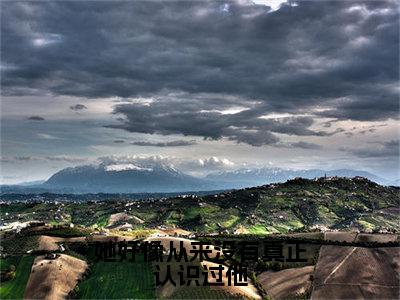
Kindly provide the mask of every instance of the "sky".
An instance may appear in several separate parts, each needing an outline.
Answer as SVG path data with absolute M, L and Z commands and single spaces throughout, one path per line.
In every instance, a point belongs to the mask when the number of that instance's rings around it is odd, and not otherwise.
M 1 1 L 1 183 L 9 184 L 45 179 L 64 167 L 115 160 L 145 159 L 171 163 L 188 173 L 200 175 L 210 172 L 263 166 L 296 169 L 320 168 L 328 170 L 342 168 L 365 170 L 391 180 L 399 179 L 399 4 L 395 1 L 241 1 Z

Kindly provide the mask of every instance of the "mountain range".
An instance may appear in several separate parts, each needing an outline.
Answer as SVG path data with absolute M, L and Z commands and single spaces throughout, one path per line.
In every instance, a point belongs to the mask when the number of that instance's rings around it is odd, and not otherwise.
M 310 179 L 327 176 L 350 177 L 361 176 L 383 185 L 391 185 L 388 181 L 369 172 L 347 169 L 331 170 L 327 171 L 318 169 L 302 170 L 289 170 L 277 168 L 255 168 L 211 173 L 204 177 L 196 177 L 184 173 L 170 165 L 159 163 L 144 164 L 130 163 L 120 164 L 102 163 L 98 165 L 88 165 L 66 168 L 54 174 L 45 182 L 36 184 L 6 185 L 1 186 L 1 193 L 41 193 L 45 192 L 62 193 L 160 193 L 235 189 L 281 182 L 298 177 Z

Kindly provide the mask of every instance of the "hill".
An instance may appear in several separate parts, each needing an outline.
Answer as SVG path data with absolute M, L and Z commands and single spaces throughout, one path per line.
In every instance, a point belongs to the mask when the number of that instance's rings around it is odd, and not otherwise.
M 2 204 L 1 214 L 4 222 L 16 221 L 20 222 L 36 219 L 47 222 L 66 223 L 71 222 L 75 224 L 106 226 L 111 215 L 121 213 L 128 215 L 122 225 L 131 224 L 130 229 L 166 227 L 176 227 L 191 231 L 210 233 L 217 232 L 264 234 L 273 233 L 286 233 L 290 231 L 308 231 L 316 229 L 327 229 L 371 231 L 400 231 L 398 219 L 399 207 L 399 188 L 382 186 L 362 177 L 349 178 L 331 177 L 317 179 L 295 179 L 279 184 L 272 184 L 204 196 L 184 195 L 170 198 L 152 199 L 132 201 L 128 198 L 124 199 L 122 194 L 115 200 L 110 196 L 102 201 L 87 201 L 78 204 L 66 201 L 44 205 L 47 201 L 28 200 L 31 204 L 12 205 L 8 202 Z M 135 222 L 139 218 L 141 222 Z
M 294 179 L 281 184 L 274 184 L 224 193 L 212 196 L 206 196 L 188 201 L 177 210 L 168 206 L 164 223 L 171 223 L 188 230 L 205 231 L 240 231 L 250 233 L 284 233 L 290 231 L 302 231 L 312 229 L 355 229 L 363 231 L 382 230 L 399 230 L 398 216 L 399 198 L 399 189 L 394 187 L 385 187 L 361 177 L 349 178 L 329 177 L 312 180 L 306 179 Z M 192 201 L 191 205 L 185 204 Z
M 351 178 L 354 177 L 359 176 L 367 178 L 372 181 L 385 185 L 391 185 L 388 183 L 394 183 L 373 174 L 369 172 L 357 170 L 346 169 L 328 170 L 328 171 L 319 169 L 299 170 L 290 170 L 278 168 L 254 168 L 250 169 L 242 169 L 231 171 L 212 173 L 206 176 L 207 179 L 219 182 L 229 182 L 233 188 L 238 188 L 249 187 L 259 185 L 282 182 L 299 177 L 308 179 L 312 179 L 325 176 L 331 177 L 334 176 Z M 399 184 L 390 184 L 394 186 Z
M 2 267 L 7 274 L 15 274 L 15 278 L 10 278 L 0 291 L 5 298 L 22 298 L 23 292 L 27 298 L 78 297 L 87 298 L 155 298 L 224 298 L 249 295 L 253 298 L 268 297 L 275 299 L 303 299 L 307 297 L 329 299 L 337 295 L 343 298 L 359 298 L 366 294 L 370 298 L 398 298 L 398 275 L 399 257 L 398 253 L 399 235 L 387 232 L 399 232 L 399 188 L 382 186 L 362 177 L 349 178 L 323 177 L 314 180 L 297 178 L 278 184 L 272 184 L 203 196 L 185 195 L 168 198 L 137 200 L 124 199 L 122 195 L 113 199 L 81 201 L 74 199 L 43 200 L 39 197 L 17 201 L 4 201 L 0 203 L 0 232 L 2 239 Z M 156 287 L 151 273 L 152 267 L 146 263 L 132 264 L 117 262 L 95 262 L 94 242 L 143 241 L 158 242 L 165 247 L 172 241 L 183 242 L 186 249 L 193 240 L 208 241 L 219 247 L 221 240 L 255 242 L 276 241 L 283 242 L 282 253 L 289 253 L 289 241 L 301 241 L 305 263 L 292 263 L 287 260 L 283 263 L 264 261 L 260 255 L 255 262 L 246 263 L 252 280 L 248 287 L 232 287 L 215 290 L 205 287 L 186 286 L 170 290 L 171 286 Z M 63 253 L 54 260 L 44 259 L 41 255 L 46 252 Z M 162 274 L 169 263 L 167 259 L 160 269 Z M 204 261 L 202 266 L 217 267 L 210 262 Z M 24 253 L 19 265 L 14 261 Z M 173 264 L 172 270 L 178 271 L 178 264 Z M 356 232 L 381 232 L 382 234 Z M 83 274 L 88 265 L 90 271 Z M 176 237 L 172 235 L 185 236 L 189 238 Z M 118 280 L 127 276 L 129 280 Z M 264 253 L 261 245 L 259 254 Z M 211 252 L 217 253 L 215 246 Z

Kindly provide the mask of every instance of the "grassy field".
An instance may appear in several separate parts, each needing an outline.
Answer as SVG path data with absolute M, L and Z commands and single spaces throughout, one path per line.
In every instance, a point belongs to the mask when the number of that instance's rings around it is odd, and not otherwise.
M 220 289 L 216 289 L 216 288 L 211 289 L 211 287 L 207 286 L 191 286 L 187 287 L 184 287 L 177 290 L 170 298 L 171 299 L 241 299 L 241 297 L 235 297 Z
M 103 227 L 107 226 L 109 218 L 109 216 L 107 215 L 103 215 L 98 218 L 96 223 L 97 227 Z
M 273 233 L 278 233 L 279 231 L 271 226 L 267 227 L 261 224 L 256 224 L 258 225 L 254 225 L 248 228 L 249 233 L 252 234 L 263 235 Z
M 56 228 L 50 229 L 45 231 L 44 234 L 48 236 L 61 237 L 78 237 L 85 236 L 89 235 L 88 231 L 80 229 L 75 227 L 76 228 L 65 227 L 67 228 Z
M 0 299 L 22 299 L 24 294 L 25 288 L 29 279 L 30 273 L 34 258 L 33 256 L 23 256 L 16 267 L 16 275 L 14 279 L 5 282 L 1 284 L 0 289 Z
M 21 256 L 9 256 L 11 257 L 4 258 L 0 258 L 0 270 L 2 271 L 6 271 L 10 269 L 11 265 L 17 266 L 19 263 L 21 259 Z
M 151 265 L 143 261 L 141 257 L 137 256 L 135 262 L 131 263 L 126 261 L 122 262 L 101 262 L 93 263 L 90 274 L 85 280 L 78 284 L 77 291 L 77 297 L 85 299 L 118 299 L 125 298 L 146 299 L 155 298 L 154 277 L 152 273 Z

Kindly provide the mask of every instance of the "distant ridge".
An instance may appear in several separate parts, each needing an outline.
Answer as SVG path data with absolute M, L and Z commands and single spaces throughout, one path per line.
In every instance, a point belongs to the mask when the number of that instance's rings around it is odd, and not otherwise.
M 162 164 L 143 165 L 123 164 L 114 164 L 110 165 L 102 164 L 98 166 L 85 166 L 63 169 L 52 176 L 42 185 L 45 187 L 59 189 L 68 189 L 80 193 L 84 192 L 129 193 L 140 193 L 195 191 L 215 189 L 216 185 L 209 181 L 187 175 L 170 166 Z
M 170 165 L 157 162 L 143 164 L 133 163 L 118 164 L 112 163 L 102 163 L 98 165 L 86 165 L 63 169 L 53 175 L 45 182 L 36 184 L 6 185 L 1 186 L 1 193 L 30 193 L 34 194 L 47 192 L 54 193 L 74 194 L 101 193 L 177 193 L 235 189 L 282 182 L 298 177 L 310 179 L 327 176 L 352 177 L 360 176 L 383 185 L 398 185 L 398 182 L 390 182 L 369 172 L 347 169 L 331 170 L 327 171 L 318 169 L 302 170 L 287 170 L 279 168 L 254 168 L 212 173 L 202 178 L 188 175 Z
M 387 180 L 368 172 L 364 171 L 345 169 L 331 170 L 327 171 L 319 169 L 301 170 L 287 170 L 279 168 L 257 168 L 255 169 L 241 169 L 233 171 L 229 171 L 210 174 L 205 178 L 218 181 L 228 182 L 235 184 L 235 188 L 245 187 L 257 185 L 261 185 L 271 183 L 281 182 L 298 177 L 310 179 L 327 176 L 349 177 L 348 178 L 359 176 L 367 178 L 379 184 L 388 185 L 389 182 Z

